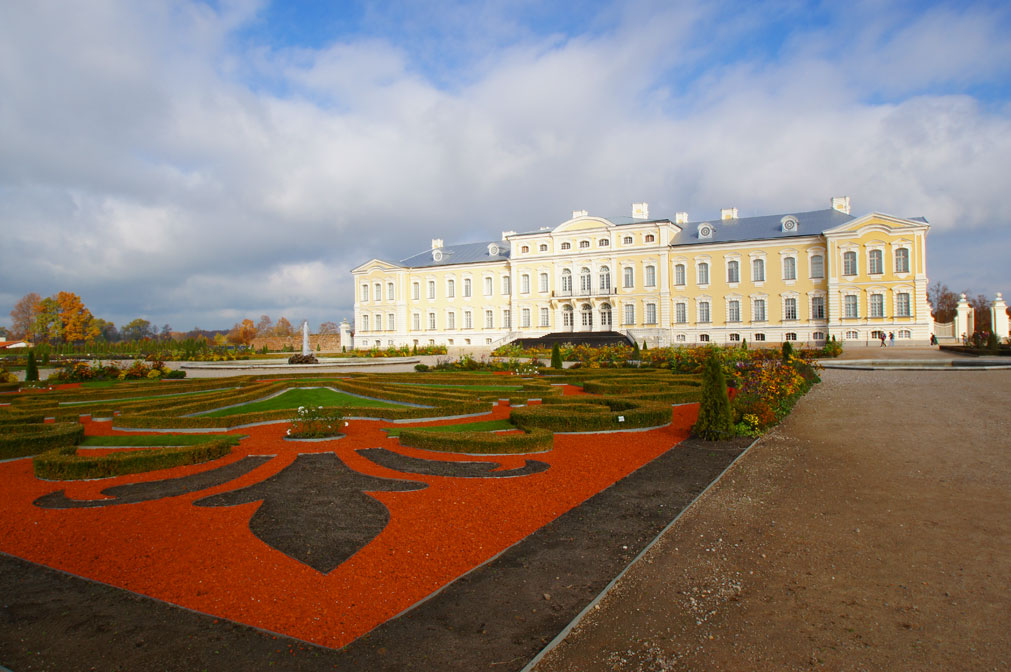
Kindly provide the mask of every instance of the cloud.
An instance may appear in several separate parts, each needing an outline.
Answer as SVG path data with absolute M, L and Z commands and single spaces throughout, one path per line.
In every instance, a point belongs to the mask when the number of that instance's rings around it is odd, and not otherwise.
M 109 0 L 80 7 L 40 2 L 0 8 L 0 130 L 0 308 L 4 314 L 24 292 L 78 291 L 94 313 L 123 324 L 138 315 L 177 326 L 227 327 L 242 317 L 264 313 L 319 323 L 351 313 L 350 268 L 373 256 L 397 260 L 426 248 L 432 236 L 455 242 L 496 238 L 499 231 L 557 224 L 578 207 L 603 215 L 627 215 L 632 201 L 647 200 L 656 216 L 683 210 L 700 219 L 734 205 L 745 215 L 826 207 L 831 195 L 851 195 L 856 210 L 927 216 L 946 244 L 931 262 L 932 277 L 953 277 L 977 255 L 954 232 L 1007 243 L 1004 167 L 1011 152 L 1011 116 L 1007 98 L 1009 12 L 999 6 L 908 8 L 857 4 L 849 9 L 765 4 L 739 11 L 714 3 L 585 5 L 576 32 L 566 32 L 566 19 L 535 3 L 455 5 L 365 11 L 359 33 L 341 32 L 317 47 L 262 40 L 264 4 L 132 3 Z M 979 270 L 964 279 L 982 292 L 1008 288 L 1008 270 Z

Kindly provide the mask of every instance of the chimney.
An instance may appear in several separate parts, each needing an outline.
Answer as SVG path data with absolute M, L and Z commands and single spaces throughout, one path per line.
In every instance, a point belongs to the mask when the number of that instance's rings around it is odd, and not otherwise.
M 584 217 L 588 216 L 588 210 L 572 210 L 572 220 L 580 217 Z
M 675 216 L 675 224 L 686 224 L 688 221 L 688 212 L 677 212 Z
M 833 210 L 839 211 L 845 214 L 850 214 L 850 196 L 844 196 L 842 197 L 833 197 L 831 200 L 831 206 Z
M 443 241 L 442 239 L 434 238 L 436 239 L 432 239 L 432 241 L 431 246 L 433 250 L 436 249 L 441 249 L 443 246 Z
M 649 219 L 648 203 L 643 202 L 641 203 L 632 203 L 632 219 Z
M 721 211 L 721 220 L 725 221 L 739 218 L 738 217 L 738 212 L 737 208 L 722 208 Z

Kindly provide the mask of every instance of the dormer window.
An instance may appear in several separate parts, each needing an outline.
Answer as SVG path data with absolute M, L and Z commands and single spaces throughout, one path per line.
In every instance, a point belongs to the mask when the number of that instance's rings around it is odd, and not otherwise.
M 489 256 L 497 256 L 500 250 L 496 243 L 490 243 L 488 246 L 488 252 Z
M 715 232 L 714 228 L 711 224 L 707 223 L 702 223 L 698 225 L 698 235 L 699 239 L 707 240 L 711 240 Z
M 525 253 L 523 254 L 529 253 L 529 246 L 524 245 L 524 246 L 521 247 L 521 253 Z
M 631 236 L 625 236 L 622 241 L 624 245 L 629 245 L 633 244 L 633 237 Z
M 569 250 L 571 247 L 571 243 L 567 242 L 563 242 L 562 244 L 561 242 L 561 249 L 564 250 Z
M 652 234 L 646 234 L 644 237 L 644 242 L 647 243 L 651 243 L 655 241 L 655 236 Z
M 781 222 L 782 232 L 787 233 L 797 233 L 799 225 L 797 218 L 791 215 L 789 215 L 782 218 Z
M 443 261 L 443 253 L 441 249 L 433 250 L 432 255 L 433 261 L 438 262 Z
M 579 247 L 582 249 L 589 248 L 590 246 L 590 241 L 588 240 L 583 240 L 579 242 Z
M 548 250 L 548 245 L 546 244 L 540 244 L 539 247 L 539 251 L 542 252 L 547 252 Z
M 609 239 L 603 238 L 598 240 L 598 246 L 600 247 L 604 247 L 609 246 Z

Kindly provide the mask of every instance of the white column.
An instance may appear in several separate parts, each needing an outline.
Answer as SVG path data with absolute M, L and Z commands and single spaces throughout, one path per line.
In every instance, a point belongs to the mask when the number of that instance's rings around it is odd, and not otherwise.
M 993 303 L 991 321 L 993 331 L 997 336 L 999 343 L 1009 337 L 1009 318 L 1007 314 L 1007 306 L 1002 296 L 1002 293 L 998 292 Z

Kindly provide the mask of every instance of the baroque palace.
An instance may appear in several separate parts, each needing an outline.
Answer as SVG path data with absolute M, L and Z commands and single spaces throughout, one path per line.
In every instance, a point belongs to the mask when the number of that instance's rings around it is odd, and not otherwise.
M 373 259 L 355 268 L 355 347 L 424 344 L 495 347 L 519 338 L 533 338 L 559 332 L 616 332 L 652 347 L 679 344 L 797 341 L 819 347 L 826 339 L 870 341 L 893 333 L 897 341 L 928 342 L 933 324 L 927 299 L 925 239 L 929 226 L 924 218 L 903 218 L 877 213 L 852 217 L 849 197 L 840 197 L 824 210 L 739 218 L 736 208 L 724 209 L 719 218 L 690 223 L 686 213 L 677 213 L 674 220 L 649 218 L 647 203 L 633 204 L 631 217 L 605 219 L 578 210 L 564 223 L 527 232 L 504 231 L 499 241 L 446 246 L 436 238 L 429 250 L 397 262 Z

